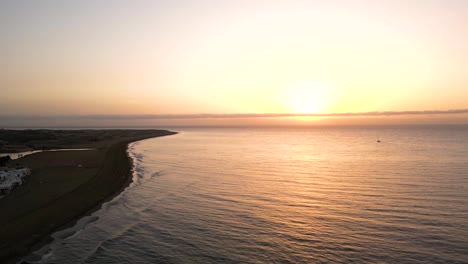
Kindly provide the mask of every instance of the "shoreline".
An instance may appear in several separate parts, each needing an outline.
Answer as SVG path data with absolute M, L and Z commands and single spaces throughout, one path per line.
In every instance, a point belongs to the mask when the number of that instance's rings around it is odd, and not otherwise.
M 164 132 L 158 131 L 162 134 L 144 136 L 121 140 L 110 145 L 105 150 L 105 154 L 102 162 L 97 170 L 96 174 L 87 181 L 58 199 L 35 211 L 45 210 L 45 213 L 62 209 L 66 211 L 65 215 L 60 217 L 61 219 L 50 226 L 39 234 L 32 232 L 37 237 L 23 237 L 23 239 L 14 239 L 15 233 L 9 238 L 15 242 L 6 246 L 0 244 L 0 261 L 7 263 L 16 263 L 25 257 L 53 242 L 52 234 L 65 230 L 76 225 L 79 220 L 100 210 L 105 203 L 112 200 L 128 188 L 133 181 L 134 167 L 134 162 L 130 156 L 128 150 L 129 144 L 157 137 L 177 134 L 177 132 L 165 131 Z M 1 237 L 1 232 L 7 230 L 13 226 L 15 227 L 15 223 L 9 223 L 5 226 L 0 227 L 0 239 Z M 34 212 L 26 216 L 27 221 L 31 218 L 38 214 Z M 22 217 L 15 222 L 23 223 L 26 217 Z M 47 216 L 41 218 L 47 222 L 50 220 Z M 92 191 L 96 191 L 96 193 L 91 194 Z
M 128 179 L 121 187 L 121 188 L 102 201 L 98 203 L 82 215 L 76 218 L 70 222 L 63 225 L 58 228 L 49 234 L 42 240 L 33 246 L 29 251 L 29 252 L 17 258 L 14 262 L 20 261 L 24 261 L 23 259 L 28 256 L 50 244 L 56 239 L 51 236 L 58 232 L 64 231 L 75 226 L 78 222 L 78 221 L 95 213 L 102 209 L 104 204 L 113 200 L 124 192 L 133 183 L 134 163 L 133 159 L 128 154 L 129 146 L 131 144 L 153 138 L 155 137 L 150 137 L 130 142 L 125 146 L 127 146 L 126 151 L 131 169 L 130 168 Z

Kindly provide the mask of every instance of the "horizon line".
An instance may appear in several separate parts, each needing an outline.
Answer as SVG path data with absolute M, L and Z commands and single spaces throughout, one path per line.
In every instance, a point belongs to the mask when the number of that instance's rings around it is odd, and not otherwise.
M 371 116 L 391 116 L 414 115 L 440 115 L 463 114 L 468 114 L 468 108 L 463 109 L 439 110 L 404 111 L 382 111 L 360 112 L 349 112 L 327 113 L 230 113 L 218 114 L 210 113 L 188 114 L 131 114 L 127 115 L 123 114 L 109 114 L 67 115 L 0 115 L 0 119 L 8 120 L 15 119 L 27 120 L 30 119 L 48 119 L 65 118 L 78 119 L 107 120 L 144 119 L 148 120 L 151 119 L 207 119 L 230 118 L 274 118 L 297 117 L 348 117 Z

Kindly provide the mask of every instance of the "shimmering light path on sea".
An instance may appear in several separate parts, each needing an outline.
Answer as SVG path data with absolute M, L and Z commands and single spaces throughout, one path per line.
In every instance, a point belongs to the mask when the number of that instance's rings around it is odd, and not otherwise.
M 135 162 L 135 184 L 93 216 L 85 226 L 77 231 L 64 232 L 52 245 L 42 262 L 47 263 L 328 263 L 468 263 L 468 127 L 388 127 L 384 128 L 331 128 L 187 129 L 174 136 L 152 139 L 132 144 L 129 151 Z

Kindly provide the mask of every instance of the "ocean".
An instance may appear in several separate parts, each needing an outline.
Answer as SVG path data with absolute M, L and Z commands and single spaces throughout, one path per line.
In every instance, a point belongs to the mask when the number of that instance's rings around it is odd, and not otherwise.
M 91 216 L 85 217 L 73 228 L 54 234 L 55 241 L 27 258 L 33 263 L 468 263 L 468 126 L 393 126 L 387 127 L 244 128 L 178 128 L 179 134 L 137 142 L 129 145 L 129 154 L 134 162 L 134 182 L 122 193 Z

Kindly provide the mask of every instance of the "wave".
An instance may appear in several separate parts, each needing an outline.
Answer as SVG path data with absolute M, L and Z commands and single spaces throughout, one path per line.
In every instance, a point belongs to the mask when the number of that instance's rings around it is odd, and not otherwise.
M 129 144 L 127 148 L 127 153 L 131 161 L 132 168 L 130 173 L 132 174 L 132 183 L 128 186 L 119 194 L 109 201 L 102 204 L 100 209 L 94 212 L 90 215 L 85 216 L 78 220 L 73 226 L 56 232 L 51 235 L 52 241 L 48 244 L 33 252 L 27 256 L 22 258 L 19 263 L 25 262 L 26 263 L 44 263 L 53 256 L 56 248 L 62 243 L 77 236 L 91 224 L 99 220 L 101 216 L 105 214 L 113 206 L 118 205 L 128 190 L 139 184 L 145 173 L 145 169 L 142 165 L 144 157 L 141 153 L 136 151 L 136 147 L 142 141 L 138 141 Z

